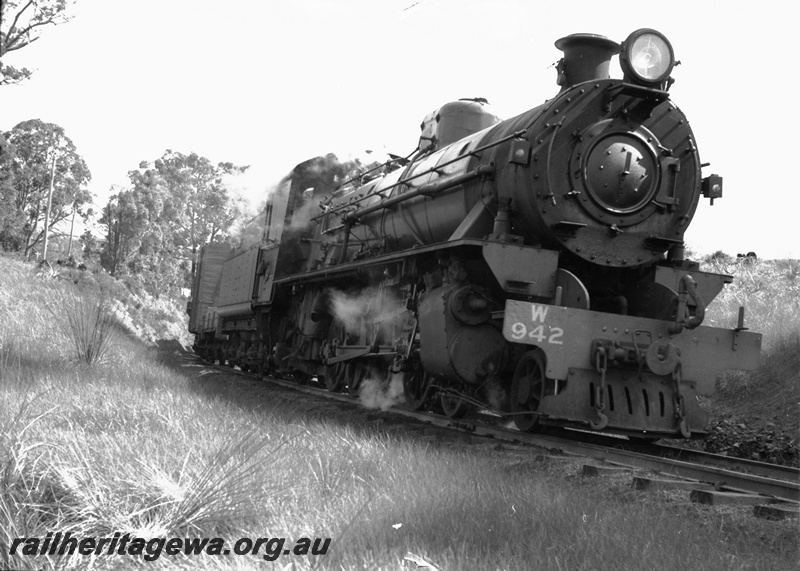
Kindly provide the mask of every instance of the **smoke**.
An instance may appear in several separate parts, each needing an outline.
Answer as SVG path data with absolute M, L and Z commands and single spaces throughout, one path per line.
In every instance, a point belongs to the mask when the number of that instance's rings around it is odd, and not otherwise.
M 312 194 L 312 198 L 304 198 L 305 202 L 301 202 L 296 203 L 294 213 L 290 223 L 286 230 L 295 232 L 303 231 L 309 228 L 318 222 L 310 220 L 315 216 L 322 212 L 319 201 L 314 199 Z
M 336 154 L 330 153 L 307 160 L 298 164 L 276 183 L 266 185 L 261 182 L 265 175 L 259 169 L 250 169 L 244 173 L 226 176 L 224 183 L 229 192 L 239 198 L 239 212 L 236 220 L 228 232 L 234 245 L 245 248 L 259 242 L 264 234 L 266 216 L 265 205 L 273 202 L 274 212 L 271 224 L 271 238 L 277 239 L 283 231 L 302 232 L 316 224 L 310 219 L 323 212 L 319 204 L 338 187 L 349 180 L 349 176 L 355 172 L 365 173 L 378 167 L 370 176 L 378 174 L 379 166 L 390 159 L 385 151 L 368 151 L 356 154 L 347 154 L 341 161 Z M 285 206 L 292 203 L 293 213 L 289 225 L 284 228 Z M 259 212 L 254 217 L 252 212 Z
M 244 202 L 239 204 L 240 208 L 233 223 L 228 231 L 230 243 L 236 247 L 245 249 L 261 241 L 264 233 L 266 218 L 266 203 L 272 196 L 281 191 L 281 183 L 266 186 L 262 186 L 257 194 L 251 193 Z
M 272 210 L 270 238 L 277 239 L 285 231 L 302 231 L 311 226 L 311 218 L 320 212 L 319 201 L 319 191 L 333 189 L 339 162 L 335 155 L 329 154 L 324 157 L 317 157 L 298 164 L 277 182 L 265 185 L 256 181 L 252 172 L 224 179 L 226 186 L 231 193 L 243 198 L 241 207 L 236 220 L 229 231 L 232 243 L 241 248 L 246 248 L 260 242 L 264 234 L 267 216 L 266 205 L 272 203 Z M 293 192 L 297 194 L 291 221 L 289 227 L 284 227 L 285 210 Z M 254 217 L 253 212 L 258 212 Z
M 287 231 L 302 232 L 312 227 L 317 222 L 310 220 L 315 216 L 323 212 L 319 203 L 334 191 L 341 181 L 343 166 L 335 155 L 330 153 L 324 156 L 319 156 L 296 165 L 284 180 L 285 182 L 281 191 L 287 193 L 283 199 L 292 209 L 291 220 L 286 228 Z M 291 192 L 295 196 L 288 196 Z
M 237 247 L 245 249 L 259 242 L 262 238 L 264 226 L 264 210 L 263 208 L 255 215 L 251 215 L 236 222 L 232 226 L 229 232 L 232 239 L 232 243 Z
M 359 393 L 359 399 L 362 405 L 369 409 L 378 409 L 385 411 L 404 400 L 403 377 L 402 373 L 393 373 L 388 383 L 380 379 L 380 375 L 375 375 L 376 371 L 371 370 L 369 376 L 362 381 Z

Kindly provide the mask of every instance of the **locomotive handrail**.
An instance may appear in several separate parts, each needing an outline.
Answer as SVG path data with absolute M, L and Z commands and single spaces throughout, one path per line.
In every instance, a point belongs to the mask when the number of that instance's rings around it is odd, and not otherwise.
M 552 153 L 552 149 L 555 141 L 556 135 L 566 119 L 566 116 L 562 116 L 561 120 L 557 123 L 553 125 L 553 129 L 550 136 L 550 140 L 548 145 L 547 156 L 550 157 Z M 548 159 L 545 174 L 545 188 L 550 189 L 550 175 L 551 161 Z M 557 205 L 556 199 L 554 194 L 551 190 L 547 196 L 545 197 L 550 199 L 553 206 Z
M 515 138 L 521 138 L 526 134 L 527 128 L 513 133 L 486 145 L 478 147 L 471 151 L 421 172 L 400 180 L 386 187 L 381 189 L 381 193 L 388 191 L 401 185 L 406 185 L 410 181 L 435 172 L 444 167 L 459 161 L 468 156 L 475 156 L 480 153 Z M 317 221 L 329 215 L 338 213 L 379 193 L 369 193 L 355 200 L 328 210 L 311 218 L 312 221 Z
M 421 195 L 430 196 L 437 194 L 437 193 L 457 186 L 463 183 L 473 179 L 492 174 L 494 171 L 493 167 L 486 165 L 482 165 L 477 168 L 460 175 L 433 183 L 427 183 L 415 188 L 408 192 L 396 197 L 383 200 L 379 203 L 356 211 L 345 215 L 342 218 L 345 224 L 357 222 L 360 217 L 376 211 L 390 208 L 397 204 L 411 199 Z

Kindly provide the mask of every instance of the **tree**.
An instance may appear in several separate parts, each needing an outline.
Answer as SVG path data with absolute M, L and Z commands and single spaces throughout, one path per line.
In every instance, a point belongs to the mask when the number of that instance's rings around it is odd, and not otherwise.
M 128 172 L 133 187 L 126 190 L 117 190 L 104 209 L 99 222 L 107 228 L 106 239 L 101 255 L 101 265 L 113 275 L 133 275 L 152 293 L 175 291 L 190 284 L 200 246 L 212 240 L 225 238 L 232 223 L 242 212 L 242 200 L 232 197 L 225 186 L 225 176 L 243 173 L 248 167 L 237 167 L 230 163 L 213 164 L 209 160 L 194 153 L 187 155 L 167 150 L 164 156 L 152 163 L 142 162 L 138 169 Z
M 4 134 L 0 132 L 0 248 L 13 251 L 20 249 L 21 245 L 20 239 L 22 227 L 18 227 L 18 218 L 15 206 L 15 199 L 16 193 L 13 183 L 14 178 L 13 171 L 14 148 L 7 140 Z
M 27 46 L 39 39 L 41 29 L 50 25 L 56 25 L 67 22 L 71 17 L 67 15 L 67 0 L 0 0 L 0 58 L 4 58 L 8 52 L 15 51 Z M 18 69 L 12 66 L 4 64 L 0 60 L 0 85 L 17 84 L 32 76 L 32 71 L 25 68 Z
M 81 246 L 83 260 L 88 264 L 90 263 L 95 264 L 99 262 L 100 254 L 101 254 L 100 245 L 98 240 L 93 233 L 91 229 L 86 229 L 78 239 Z
M 208 159 L 193 153 L 186 155 L 168 150 L 161 158 L 155 161 L 151 167 L 146 163 L 140 164 L 140 170 L 129 173 L 135 188 L 152 193 L 163 198 L 162 216 L 172 224 L 174 229 L 173 236 L 177 257 L 190 262 L 192 275 L 194 275 L 199 247 L 208 242 L 225 237 L 232 224 L 243 212 L 243 201 L 231 197 L 224 183 L 224 176 L 244 173 L 248 167 L 236 166 L 229 162 L 222 162 L 215 165 Z
M 53 180 L 53 189 L 48 228 L 52 229 L 55 225 L 72 215 L 73 209 L 85 219 L 92 213 L 88 210 L 84 212 L 83 207 L 92 201 L 87 187 L 91 174 L 83 158 L 78 155 L 75 146 L 60 126 L 33 119 L 18 124 L 6 134 L 6 140 L 13 148 L 14 155 L 11 161 L 12 186 L 14 190 L 13 219 L 7 225 L 16 233 L 25 256 L 29 257 L 44 236 L 44 221 L 47 208 L 47 199 L 52 174 Z
M 100 255 L 101 264 L 113 277 L 122 273 L 138 250 L 148 226 L 148 214 L 142 203 L 141 197 L 137 197 L 135 190 L 119 190 L 116 194 L 112 195 L 103 210 L 99 223 L 107 227 L 106 242 Z

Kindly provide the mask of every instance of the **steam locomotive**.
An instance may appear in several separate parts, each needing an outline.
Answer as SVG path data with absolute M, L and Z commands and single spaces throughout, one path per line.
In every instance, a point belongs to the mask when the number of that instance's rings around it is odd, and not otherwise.
M 761 335 L 745 330 L 743 307 L 731 329 L 702 326 L 706 307 L 732 277 L 700 271 L 697 263 L 684 259 L 684 234 L 702 197 L 715 201 L 722 196 L 722 178 L 714 174 L 703 177 L 696 141 L 685 115 L 670 100 L 671 73 L 676 62 L 670 41 L 655 29 L 639 29 L 620 44 L 597 34 L 572 34 L 554 43 L 564 54 L 557 65 L 559 92 L 545 103 L 508 120 L 499 120 L 481 98 L 447 103 L 423 119 L 418 148 L 406 158 L 396 157 L 369 170 L 349 170 L 332 155 L 300 163 L 269 197 L 256 243 L 239 248 L 213 243 L 202 249 L 189 308 L 195 351 L 204 358 L 258 372 L 289 375 L 302 384 L 315 378 L 330 390 L 358 393 L 368 382 L 395 389 L 412 409 L 435 409 L 455 419 L 480 410 L 503 416 L 525 432 L 556 424 L 644 438 L 702 437 L 708 420 L 697 399 L 713 393 L 716 376 L 725 369 L 754 369 L 759 363 Z M 610 60 L 618 53 L 623 79 L 609 79 Z

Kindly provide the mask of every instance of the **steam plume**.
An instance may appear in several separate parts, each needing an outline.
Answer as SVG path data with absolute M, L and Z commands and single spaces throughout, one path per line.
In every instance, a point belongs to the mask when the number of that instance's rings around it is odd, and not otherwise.
M 378 409 L 385 411 L 393 406 L 402 402 L 404 398 L 403 387 L 403 375 L 399 373 L 392 374 L 388 384 L 383 381 L 380 376 L 374 376 L 372 370 L 370 376 L 363 381 L 359 393 L 359 399 L 363 406 L 370 409 Z

